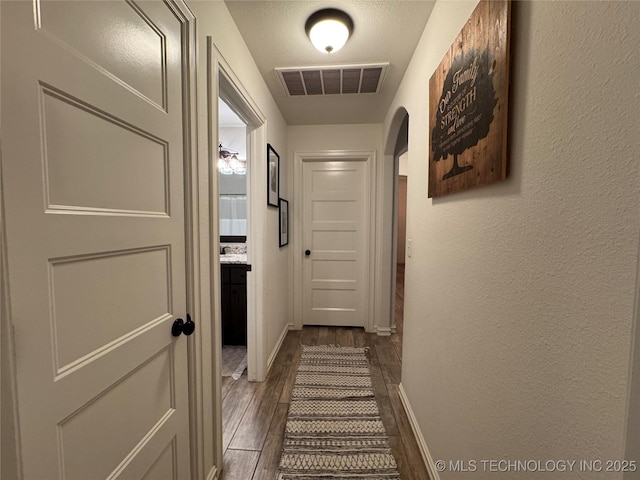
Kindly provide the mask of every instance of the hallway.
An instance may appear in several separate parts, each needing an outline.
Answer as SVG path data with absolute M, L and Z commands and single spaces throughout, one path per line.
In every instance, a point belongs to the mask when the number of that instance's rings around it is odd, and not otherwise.
M 368 354 L 376 398 L 402 478 L 406 480 L 425 480 L 429 478 L 412 431 L 400 400 L 398 392 L 401 366 L 399 354 L 398 332 L 389 338 L 365 333 L 363 329 L 307 326 L 300 331 L 289 331 L 264 383 L 249 383 L 245 374 L 236 382 L 229 377 L 223 378 L 223 439 L 224 461 L 222 480 L 273 480 L 277 473 L 288 406 L 302 345 L 336 344 L 344 346 L 369 347 Z
M 322 56 L 306 38 L 306 22 L 325 2 L 171 0 L 164 2 L 0 1 L 2 56 L 0 155 L 0 479 L 39 480 L 56 474 L 70 478 L 274 478 L 301 344 L 367 345 L 380 408 L 404 479 L 424 479 L 423 457 L 433 480 L 439 478 L 434 459 L 553 459 L 640 463 L 640 186 L 638 116 L 640 97 L 628 86 L 638 80 L 640 3 L 634 0 L 579 2 L 558 1 L 412 0 L 392 2 L 335 1 L 356 24 L 353 37 L 336 56 Z M 303 252 L 319 250 L 305 235 L 304 164 L 334 156 L 367 163 L 366 238 L 365 270 L 340 267 L 369 281 L 356 295 L 367 305 L 367 330 L 391 335 L 385 338 L 353 328 L 302 327 L 302 322 L 324 324 L 303 313 L 309 285 Z M 216 147 L 222 143 L 218 99 L 223 98 L 251 125 L 242 134 L 250 162 L 250 225 L 248 321 L 252 381 L 221 379 L 219 369 L 223 276 L 215 259 L 220 241 Z M 459 185 L 470 185 L 489 159 L 487 145 L 500 146 L 501 181 L 453 194 Z M 397 252 L 396 201 L 400 175 L 408 178 L 405 257 Z M 473 83 L 474 94 L 458 104 L 450 87 L 458 61 L 473 66 L 459 81 Z M 394 260 L 406 258 L 407 279 L 393 307 Z M 507 14 L 507 21 L 473 22 L 488 4 Z M 439 141 L 444 104 L 450 108 L 445 121 L 460 143 Z M 429 182 L 451 186 L 451 196 L 429 195 Z M 350 235 L 339 233 L 333 239 L 351 253 Z M 481 40 L 500 33 L 499 50 Z M 553 479 L 576 479 L 580 472 L 564 472 Z M 401 175 L 398 153 L 409 152 Z M 280 160 L 268 163 L 269 146 Z

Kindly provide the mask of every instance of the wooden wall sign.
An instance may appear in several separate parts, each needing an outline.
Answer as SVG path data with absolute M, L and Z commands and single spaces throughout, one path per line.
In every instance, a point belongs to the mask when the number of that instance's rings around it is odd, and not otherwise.
M 430 140 L 428 197 L 437 197 L 505 179 L 507 175 L 507 129 L 509 70 L 510 0 L 482 0 L 478 5 L 432 76 L 429 85 Z

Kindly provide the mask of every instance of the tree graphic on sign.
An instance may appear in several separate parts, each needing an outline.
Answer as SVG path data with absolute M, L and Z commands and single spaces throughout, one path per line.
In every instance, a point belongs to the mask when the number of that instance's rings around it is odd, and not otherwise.
M 473 169 L 472 164 L 458 165 L 458 156 L 487 136 L 494 118 L 493 110 L 498 101 L 493 85 L 495 61 L 490 62 L 488 45 L 482 53 L 472 50 L 464 52 L 455 58 L 445 78 L 442 93 L 436 111 L 435 125 L 432 130 L 431 146 L 434 162 L 446 159 L 449 155 L 453 155 L 453 167 L 441 179 L 445 180 Z

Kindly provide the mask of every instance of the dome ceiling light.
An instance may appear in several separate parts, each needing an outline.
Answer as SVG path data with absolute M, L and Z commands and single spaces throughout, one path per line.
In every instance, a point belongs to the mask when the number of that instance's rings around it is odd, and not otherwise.
M 330 8 L 317 11 L 310 16 L 305 24 L 305 30 L 312 43 L 317 49 L 323 53 L 331 54 L 336 52 L 342 48 L 352 33 L 354 25 L 350 16 L 341 10 Z

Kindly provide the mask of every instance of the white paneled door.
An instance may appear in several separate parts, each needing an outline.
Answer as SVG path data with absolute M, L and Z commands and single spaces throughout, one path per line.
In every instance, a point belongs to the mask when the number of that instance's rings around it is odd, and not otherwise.
M 365 158 L 346 161 L 303 161 L 303 240 L 304 258 L 302 263 L 303 279 L 303 324 L 337 326 L 366 326 L 369 267 L 368 263 L 369 215 L 369 169 Z
M 190 475 L 190 459 L 186 336 L 172 337 L 172 323 L 186 314 L 184 149 L 183 105 L 185 77 L 183 53 L 184 18 L 176 6 L 165 2 L 76 1 L 2 2 L 2 101 L 3 177 L 12 320 L 15 334 L 19 428 L 24 479 L 187 479 Z

